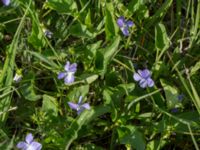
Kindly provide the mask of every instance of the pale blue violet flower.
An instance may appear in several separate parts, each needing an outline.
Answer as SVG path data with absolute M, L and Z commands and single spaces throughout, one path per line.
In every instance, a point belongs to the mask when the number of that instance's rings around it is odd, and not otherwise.
M 2 0 L 3 4 L 6 6 L 8 6 L 10 4 L 10 0 Z
M 44 32 L 44 35 L 49 38 L 51 39 L 53 35 L 54 34 L 50 31 L 46 29 Z
M 53 33 L 49 30 L 43 27 L 43 29 L 42 29 L 45 36 L 51 39 L 53 35 Z
M 179 96 L 178 94 L 178 100 L 181 102 L 184 98 L 184 94 L 180 94 Z
M 22 75 L 17 73 L 16 73 L 13 79 L 15 83 L 19 83 L 22 79 Z
M 172 113 L 177 113 L 179 111 L 178 108 L 174 108 L 172 109 L 171 110 Z
M 120 16 L 122 17 L 120 17 L 117 19 L 117 23 L 120 29 L 126 37 L 127 36 L 129 35 L 129 28 L 133 26 L 135 24 L 133 22 L 129 20 L 127 22 L 124 17 Z
M 31 133 L 27 135 L 25 139 L 25 141 L 22 141 L 17 144 L 17 148 L 21 149 L 22 150 L 41 150 L 42 146 L 41 144 L 35 141 L 34 142 L 33 135 Z
M 143 69 L 145 70 L 138 70 L 137 73 L 134 73 L 133 77 L 135 81 L 139 81 L 139 84 L 141 88 L 152 87 L 154 86 L 154 82 L 151 78 L 151 74 L 149 70 L 147 69 Z
M 70 63 L 68 60 L 64 68 L 65 72 L 60 72 L 58 75 L 58 79 L 63 79 L 64 78 L 65 85 L 66 84 L 68 84 L 74 82 L 75 78 L 74 79 L 74 75 L 77 70 L 77 64 L 76 63 L 70 64 Z
M 82 103 L 82 98 L 84 97 L 80 96 L 79 99 L 78 103 L 77 104 L 72 102 L 68 102 L 69 107 L 72 109 L 76 110 L 78 115 L 83 111 L 86 109 L 89 110 L 90 108 L 90 107 L 89 103 Z

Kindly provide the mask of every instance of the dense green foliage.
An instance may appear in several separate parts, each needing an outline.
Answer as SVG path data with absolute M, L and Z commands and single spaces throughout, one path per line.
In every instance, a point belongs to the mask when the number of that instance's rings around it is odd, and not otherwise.
M 199 150 L 200 140 L 200 24 L 200 0 L 96 0 L 11 0 L 10 5 L 5 6 L 1 2 L 0 11 L 0 149 L 5 150 L 15 149 L 18 142 L 23 141 L 28 133 L 32 133 L 36 141 L 42 144 L 42 149 L 47 150 L 80 149 L 89 150 L 101 150 L 134 149 L 138 150 L 181 149 L 185 150 L 192 149 Z M 135 81 L 133 75 L 138 69 L 150 69 L 154 83 L 154 87 L 141 88 L 140 83 Z M 64 80 L 58 79 L 59 73 L 63 71 L 67 61 L 78 64 L 74 82 L 70 84 L 65 84 Z M 76 111 L 70 108 L 67 102 L 77 103 L 80 96 L 83 96 L 83 103 L 89 103 L 91 108 L 77 115 Z M 117 21 L 120 16 L 133 22 L 133 26 L 129 27 L 130 34 L 126 36 L 122 34 L 123 29 L 118 26 Z M 23 76 L 19 82 L 15 80 L 16 75 Z

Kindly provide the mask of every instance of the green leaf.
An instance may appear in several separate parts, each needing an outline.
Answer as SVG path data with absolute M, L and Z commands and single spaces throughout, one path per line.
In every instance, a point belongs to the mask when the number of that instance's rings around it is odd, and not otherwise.
M 119 140 L 121 144 L 129 144 L 135 148 L 137 150 L 144 150 L 145 148 L 145 142 L 144 135 L 134 126 L 128 125 L 126 126 L 121 126 L 117 128 L 118 136 L 119 136 Z
M 98 50 L 97 53 L 95 64 L 96 68 L 103 74 L 107 71 L 107 67 L 108 65 L 114 57 L 116 55 L 118 48 L 118 46 L 120 42 L 120 37 L 118 36 L 116 37 L 115 37 L 111 44 L 111 45 L 106 48 Z
M 73 35 L 74 36 L 85 38 L 92 38 L 94 36 L 87 28 L 87 26 L 80 23 L 78 23 L 76 24 L 71 26 L 69 30 L 69 33 Z
M 91 13 L 90 9 L 89 9 L 87 14 L 85 18 L 85 25 L 89 28 L 93 27 L 92 26 Z
M 135 14 L 136 17 L 140 20 L 144 19 L 145 18 L 149 17 L 149 12 L 147 8 L 148 7 L 146 7 L 144 2 L 140 0 L 132 0 L 128 5 L 128 10 L 134 14 Z
M 14 36 L 12 42 L 9 47 L 8 51 L 7 52 L 6 59 L 4 62 L 3 70 L 2 71 L 0 77 L 0 89 L 3 87 L 9 87 L 4 91 L 1 93 L 4 94 L 11 91 L 11 87 L 13 79 L 13 74 L 15 63 L 15 57 L 17 52 L 18 44 L 20 40 L 20 34 L 24 26 L 25 20 L 26 20 L 26 16 L 28 13 L 28 12 L 30 5 L 29 6 L 25 6 L 27 7 L 25 11 L 24 12 L 23 17 L 22 17 L 17 29 L 14 34 Z M 12 98 L 11 94 L 7 95 L 7 96 L 0 100 L 0 111 L 4 112 L 8 110 L 10 106 Z M 0 116 L 0 124 L 4 123 L 6 121 L 7 117 L 7 113 L 4 113 L 4 114 Z
M 189 112 L 191 111 L 187 112 L 183 112 L 175 116 L 178 117 L 180 119 L 184 120 L 184 121 L 189 123 L 190 124 L 192 129 L 194 130 L 198 130 L 196 131 L 200 130 L 199 121 L 200 123 L 199 113 L 196 111 Z M 170 118 L 170 121 L 168 121 L 169 125 L 173 125 L 175 130 L 175 131 L 182 132 L 189 132 L 188 127 L 188 126 L 184 124 L 179 122 L 173 118 Z
M 121 84 L 116 87 L 117 88 L 108 87 L 104 89 L 103 94 L 103 99 L 105 100 L 105 104 L 106 104 L 110 105 L 112 109 L 111 116 L 112 120 L 115 121 L 119 115 L 122 115 L 119 112 L 119 111 L 121 108 L 122 103 L 124 103 L 121 101 L 124 101 L 124 97 L 129 95 L 131 91 L 135 88 L 135 84 L 131 83 L 129 84 Z
M 48 58 L 37 52 L 29 51 L 27 49 L 26 53 L 27 52 L 39 59 L 40 61 L 44 62 L 50 66 L 55 70 L 59 68 L 57 64 L 50 60 Z
M 50 115 L 51 116 L 49 117 L 54 116 L 56 117 L 58 114 L 58 104 L 56 100 L 57 99 L 53 97 L 45 94 L 43 96 L 43 100 L 42 109 L 43 111 Z
M 27 82 L 23 84 L 21 88 L 20 89 L 21 92 L 25 99 L 32 101 L 36 101 L 40 99 L 41 99 L 42 96 L 40 95 L 36 95 L 34 88 L 34 82 L 35 78 L 33 73 L 29 73 L 28 75 L 24 77 L 24 80 L 27 80 Z
M 161 83 L 164 89 L 166 100 L 167 104 L 167 108 L 169 109 L 181 107 L 182 105 L 178 98 L 179 93 L 178 92 L 178 91 L 175 87 L 170 85 L 165 82 L 163 81 L 165 80 L 161 80 Z
M 155 30 L 155 45 L 158 50 L 166 50 L 169 46 L 170 45 L 168 36 L 164 25 L 160 23 L 156 25 Z
M 70 15 L 74 14 L 77 10 L 77 5 L 75 1 L 73 0 L 49 0 L 45 3 L 45 7 L 46 6 L 50 8 L 59 12 L 60 13 L 65 13 L 69 15 Z
M 192 68 L 191 66 L 190 76 L 194 75 L 200 68 L 200 61 L 198 61 Z
M 169 75 L 169 71 L 170 72 L 168 67 L 167 64 L 164 63 L 164 61 L 158 61 L 156 62 L 155 62 L 152 68 L 152 70 L 154 78 L 155 79 L 159 78 L 159 77 L 164 75 L 165 76 Z
M 150 16 L 148 20 L 147 21 L 149 22 L 145 23 L 145 28 L 148 30 L 151 26 L 156 24 L 156 21 L 163 17 L 165 16 L 163 15 L 165 15 L 167 11 L 170 7 L 173 1 L 174 0 L 166 0 L 164 3 L 156 12 L 151 18 Z
M 91 108 L 90 110 L 86 110 L 83 112 L 82 112 L 80 116 L 75 119 L 67 130 L 66 129 L 64 136 L 65 134 L 66 144 L 66 148 L 64 149 L 68 150 L 71 144 L 78 136 L 78 132 L 82 127 L 83 125 L 87 125 L 90 121 L 94 121 L 95 117 L 96 119 L 97 117 L 109 112 L 110 111 L 110 107 L 108 106 L 99 106 L 97 107 Z
M 109 40 L 113 39 L 117 34 L 117 33 L 119 29 L 117 26 L 116 21 L 116 19 L 114 17 L 114 10 L 113 3 L 106 3 L 106 8 L 105 23 L 105 27 L 106 39 Z
M 31 34 L 28 38 L 28 42 L 36 49 L 40 49 L 46 45 L 46 43 L 43 32 L 40 26 L 40 22 L 39 21 L 38 16 L 35 12 L 34 14 L 35 11 L 31 11 L 32 23 L 32 29 Z
M 156 25 L 155 30 L 155 46 L 157 51 L 157 55 L 156 60 L 159 61 L 161 57 L 164 53 L 169 47 L 170 45 L 170 41 L 167 34 L 165 27 L 163 24 L 160 23 Z
M 94 82 L 94 81 L 98 79 L 98 75 L 96 74 L 84 74 L 80 76 L 80 77 L 84 83 L 90 84 Z
M 83 86 L 75 87 L 67 96 L 70 101 L 76 99 L 80 98 L 79 97 L 79 96 L 83 96 L 84 97 L 88 94 L 89 90 L 89 85 L 81 85 Z

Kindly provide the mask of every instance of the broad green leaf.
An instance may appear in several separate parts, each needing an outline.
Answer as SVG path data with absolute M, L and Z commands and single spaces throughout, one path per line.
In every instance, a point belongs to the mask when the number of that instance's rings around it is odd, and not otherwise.
M 200 131 L 199 121 L 200 123 L 199 113 L 196 111 L 192 111 L 194 112 L 183 112 L 175 116 L 178 117 L 180 119 L 181 119 L 188 122 L 191 126 L 192 130 L 195 130 L 192 132 L 199 131 Z M 183 131 L 187 132 L 190 130 L 188 130 L 188 126 L 184 124 L 179 122 L 176 120 L 172 118 L 170 118 L 170 122 L 169 123 L 168 121 L 169 125 L 173 125 L 174 126 L 174 130 L 180 132 L 185 132 Z
M 80 23 L 78 23 L 76 24 L 71 26 L 69 30 L 69 33 L 73 35 L 74 36 L 85 38 L 92 38 L 94 36 L 87 28 L 87 26 Z
M 80 76 L 82 82 L 87 83 L 85 84 L 90 84 L 94 82 L 96 79 L 97 81 L 98 75 L 96 74 L 84 74 Z
M 156 25 L 155 30 L 155 45 L 157 52 L 156 61 L 158 61 L 162 58 L 161 57 L 164 53 L 169 47 L 170 45 L 170 41 L 167 34 L 165 27 L 163 24 L 160 23 Z
M 118 91 L 124 91 L 124 94 L 129 95 L 129 93 L 133 91 L 135 87 L 135 84 L 133 83 L 130 83 L 126 84 L 121 84 L 116 87 L 120 90 Z
M 40 49 L 46 45 L 45 38 L 44 40 L 44 35 L 42 29 L 41 30 L 39 19 L 37 13 L 33 13 L 36 11 L 32 10 L 34 11 L 31 10 L 32 24 L 32 29 L 31 34 L 28 38 L 28 42 L 36 49 L 38 49 L 36 50 Z
M 155 45 L 158 50 L 163 50 L 163 51 L 167 49 L 168 48 L 170 44 L 169 40 L 165 27 L 162 23 L 160 23 L 156 25 L 155 30 Z
M 187 124 L 190 124 L 190 126 L 192 129 L 193 130 L 200 130 L 200 128 L 198 124 L 200 120 L 199 115 L 197 111 L 192 111 L 194 112 L 182 112 L 178 114 L 173 114 L 173 117 L 171 114 L 171 117 L 166 116 L 160 121 L 153 125 L 152 127 L 155 128 L 158 133 L 164 132 L 170 136 L 170 131 L 167 133 L 167 129 L 171 128 L 171 131 L 176 132 L 189 132 Z
M 170 85 L 165 82 L 163 81 L 165 80 L 161 80 L 161 83 L 164 89 L 166 100 L 167 104 L 167 108 L 169 109 L 181 107 L 182 105 L 178 98 L 179 93 L 178 92 L 177 88 L 174 88 L 176 87 Z
M 194 75 L 200 68 L 200 61 L 199 61 L 191 68 L 190 75 L 190 76 Z
M 132 0 L 128 5 L 128 10 L 134 14 L 135 14 L 136 17 L 140 20 L 144 19 L 145 18 L 149 17 L 149 12 L 146 6 L 145 7 L 145 3 L 141 0 Z
M 71 15 L 75 13 L 76 11 L 77 13 L 77 5 L 75 1 L 73 0 L 48 0 L 45 4 L 45 6 L 57 11 L 60 13 L 65 13 Z
M 118 51 L 116 50 L 118 50 L 118 46 L 120 42 L 120 37 L 119 36 L 115 37 L 115 38 L 110 45 L 110 46 L 107 47 L 103 49 L 98 50 L 97 53 L 95 64 L 96 68 L 102 73 L 104 74 L 107 70 L 107 67 Z
M 117 34 L 117 33 L 119 29 L 117 26 L 116 21 L 116 19 L 114 17 L 114 10 L 113 3 L 106 3 L 106 8 L 105 23 L 105 27 L 106 39 L 109 40 L 113 39 Z
M 129 125 L 125 126 L 121 126 L 117 128 L 118 135 L 120 143 L 123 144 L 129 144 L 135 148 L 137 150 L 144 150 L 145 148 L 145 141 L 144 136 L 137 128 L 137 127 Z
M 146 150 L 157 150 L 164 147 L 167 142 L 166 140 L 152 140 L 154 141 L 150 141 L 147 145 Z
M 157 61 L 159 62 L 155 62 L 152 68 L 152 70 L 154 78 L 155 79 L 159 78 L 160 75 L 164 76 L 162 75 L 166 76 L 169 75 L 169 69 L 167 65 L 162 61 Z
M 106 113 L 110 112 L 110 107 L 108 106 L 98 106 L 96 107 L 89 109 L 91 110 L 86 110 L 79 115 L 81 116 L 79 116 L 75 119 L 67 130 L 65 130 L 65 134 L 66 144 L 65 150 L 68 150 L 71 144 L 78 136 L 78 132 L 82 127 L 83 125 L 87 125 L 90 121 L 94 121 L 94 119 Z
M 51 117 L 51 116 L 55 116 L 55 118 L 58 114 L 58 104 L 56 100 L 57 99 L 53 97 L 48 95 L 44 94 L 43 97 L 42 111 L 44 111 L 46 113 Z
M 81 85 L 83 86 L 75 87 L 67 96 L 70 101 L 74 101 L 78 102 L 79 96 L 83 96 L 84 97 L 88 94 L 89 90 L 89 85 Z
M 89 28 L 93 27 L 92 26 L 91 13 L 90 9 L 89 9 L 85 19 L 85 25 Z
M 29 73 L 28 75 L 24 77 L 24 80 L 27 80 L 27 82 L 23 83 L 21 88 L 20 89 L 21 92 L 25 99 L 32 101 L 36 101 L 40 99 L 41 99 L 42 96 L 41 95 L 37 95 L 35 92 L 34 87 L 34 82 L 35 78 L 33 73 Z
M 104 89 L 103 93 L 103 97 L 105 101 L 105 105 L 106 104 L 110 105 L 112 109 L 111 116 L 112 120 L 115 121 L 120 114 L 120 110 L 122 106 L 121 107 L 122 103 L 122 100 L 124 103 L 124 97 L 129 95 L 131 91 L 135 88 L 135 84 L 131 83 L 129 84 L 121 84 L 116 87 L 117 88 L 108 87 L 105 89 Z

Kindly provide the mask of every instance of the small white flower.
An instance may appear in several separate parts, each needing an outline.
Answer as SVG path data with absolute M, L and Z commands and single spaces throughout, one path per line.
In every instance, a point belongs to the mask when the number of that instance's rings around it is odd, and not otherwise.
M 17 73 L 16 73 L 13 80 L 17 83 L 19 83 L 22 79 L 22 75 Z

